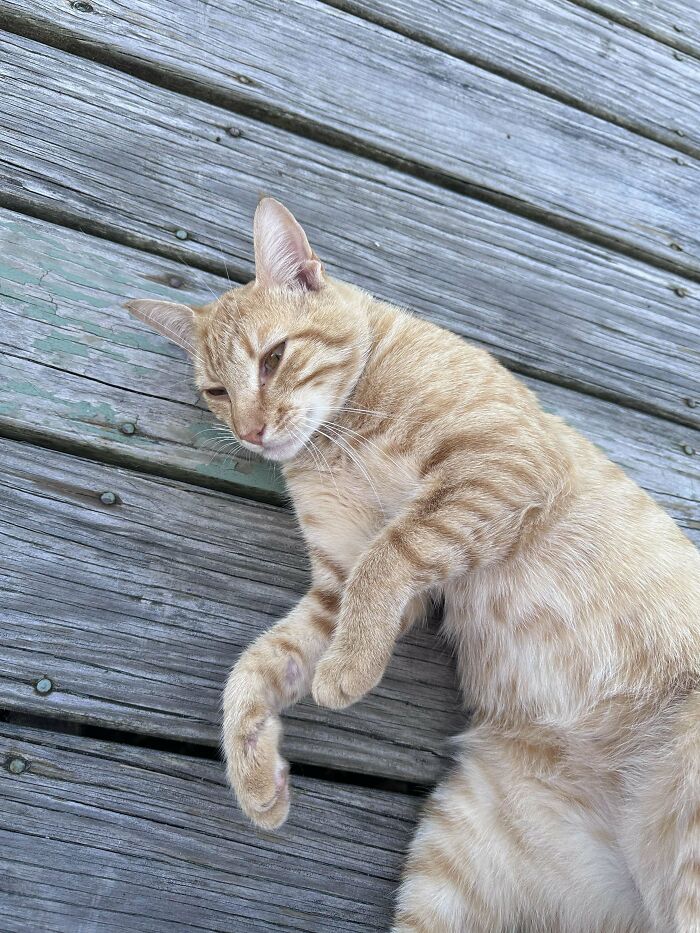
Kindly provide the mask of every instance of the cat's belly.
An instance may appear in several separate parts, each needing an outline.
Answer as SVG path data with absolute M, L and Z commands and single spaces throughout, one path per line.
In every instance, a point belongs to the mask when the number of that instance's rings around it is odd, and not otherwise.
M 604 683 L 618 664 L 613 652 L 605 658 L 606 645 L 594 643 L 595 619 L 582 620 L 582 611 L 557 581 L 544 574 L 535 580 L 509 566 L 505 566 L 474 573 L 445 586 L 445 631 L 456 644 L 461 684 L 470 707 L 489 717 L 512 719 L 523 716 L 566 729 L 586 713 L 594 696 L 599 700 L 614 683 Z

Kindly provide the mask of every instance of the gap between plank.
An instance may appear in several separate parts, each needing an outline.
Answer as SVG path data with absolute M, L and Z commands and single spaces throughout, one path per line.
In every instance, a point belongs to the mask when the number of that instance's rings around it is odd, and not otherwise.
M 98 741 L 147 749 L 154 751 L 180 755 L 215 762 L 222 762 L 221 754 L 216 747 L 175 739 L 169 739 L 118 729 L 93 725 L 51 716 L 44 716 L 11 710 L 0 710 L 0 722 L 47 732 L 77 736 Z M 314 765 L 290 762 L 290 771 L 292 775 L 300 776 L 332 784 L 376 789 L 413 796 L 425 796 L 431 789 L 431 785 Z
M 219 89 L 184 76 L 164 72 L 157 67 L 127 54 L 91 41 L 79 40 L 69 36 L 59 37 L 43 26 L 29 26 L 22 18 L 6 13 L 1 25 L 6 31 L 115 70 L 165 90 L 185 95 L 276 127 L 303 138 L 366 157 L 404 174 L 498 208 L 526 219 L 663 270 L 700 283 L 700 271 L 670 258 L 658 255 L 601 232 L 583 221 L 573 221 L 508 194 L 456 178 L 447 173 L 395 155 L 377 146 L 312 120 L 304 120 L 276 107 L 253 103 L 232 91 Z M 43 219 L 42 213 L 31 211 L 20 197 L 4 192 L 0 197 L 0 206 Z M 103 232 L 102 237 L 131 245 L 137 244 Z M 56 218 L 55 222 L 62 223 L 60 210 L 49 212 Z M 75 220 L 64 224 L 81 229 Z M 214 266 L 200 266 L 217 272 Z
M 56 438 L 53 434 L 24 423 L 16 426 L 8 424 L 0 425 L 0 437 L 45 450 L 63 453 L 108 466 L 128 469 L 139 473 L 233 495 L 239 498 L 282 507 L 288 509 L 290 505 L 288 496 L 250 485 L 237 484 L 234 480 L 222 480 L 215 477 L 204 476 L 193 470 L 171 464 L 163 469 L 157 463 L 145 462 L 137 456 L 94 447 L 89 440 L 85 441 Z

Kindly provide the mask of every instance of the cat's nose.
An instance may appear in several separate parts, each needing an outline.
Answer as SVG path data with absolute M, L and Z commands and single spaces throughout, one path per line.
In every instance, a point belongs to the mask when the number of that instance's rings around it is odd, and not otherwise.
M 247 431 L 240 434 L 241 439 L 247 442 L 255 445 L 262 446 L 263 442 L 263 437 L 266 426 L 264 423 L 259 426 L 255 426 Z

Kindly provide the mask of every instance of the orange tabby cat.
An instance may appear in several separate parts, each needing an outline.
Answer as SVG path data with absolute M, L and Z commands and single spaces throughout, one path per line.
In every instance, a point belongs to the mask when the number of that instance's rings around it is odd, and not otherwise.
M 508 929 L 700 933 L 700 556 L 665 513 L 593 445 L 539 406 L 535 397 L 491 357 L 453 335 L 327 275 L 298 223 L 278 201 L 264 199 L 255 216 L 256 280 L 199 309 L 147 300 L 131 303 L 131 311 L 190 351 L 199 385 L 212 411 L 249 449 L 285 464 L 284 472 L 309 549 L 314 584 L 295 609 L 241 655 L 225 689 L 223 730 L 229 777 L 244 811 L 261 827 L 279 826 L 290 808 L 286 764 L 279 755 L 280 711 L 310 691 L 320 705 L 339 709 L 356 701 L 380 681 L 398 636 L 422 614 L 425 594 L 440 592 L 446 601 L 444 626 L 456 647 L 462 685 L 475 714 L 454 771 L 433 794 L 412 846 L 398 898 L 395 933 L 451 933 Z

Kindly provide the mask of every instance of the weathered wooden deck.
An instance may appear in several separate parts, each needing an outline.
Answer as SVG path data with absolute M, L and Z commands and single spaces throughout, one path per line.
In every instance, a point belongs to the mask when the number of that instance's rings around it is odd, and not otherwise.
M 331 269 L 488 347 L 537 391 L 545 405 L 570 420 L 628 470 L 700 544 L 700 6 L 696 0 L 488 0 L 474 4 L 417 0 L 128 0 L 0 0 L 0 347 L 0 612 L 0 788 L 0 928 L 4 931 L 386 931 L 396 879 L 424 790 L 444 768 L 448 737 L 464 722 L 448 654 L 431 629 L 403 640 L 385 681 L 362 704 L 335 715 L 303 702 L 286 717 L 286 752 L 293 763 L 295 796 L 289 823 L 274 835 L 252 830 L 232 803 L 217 755 L 220 692 L 228 669 L 243 646 L 287 610 L 305 589 L 306 560 L 277 476 L 265 467 L 218 456 L 206 444 L 210 418 L 194 390 L 183 354 L 130 319 L 121 305 L 129 297 L 150 295 L 197 301 L 251 276 L 251 217 L 260 193 L 274 194 L 293 208 Z

